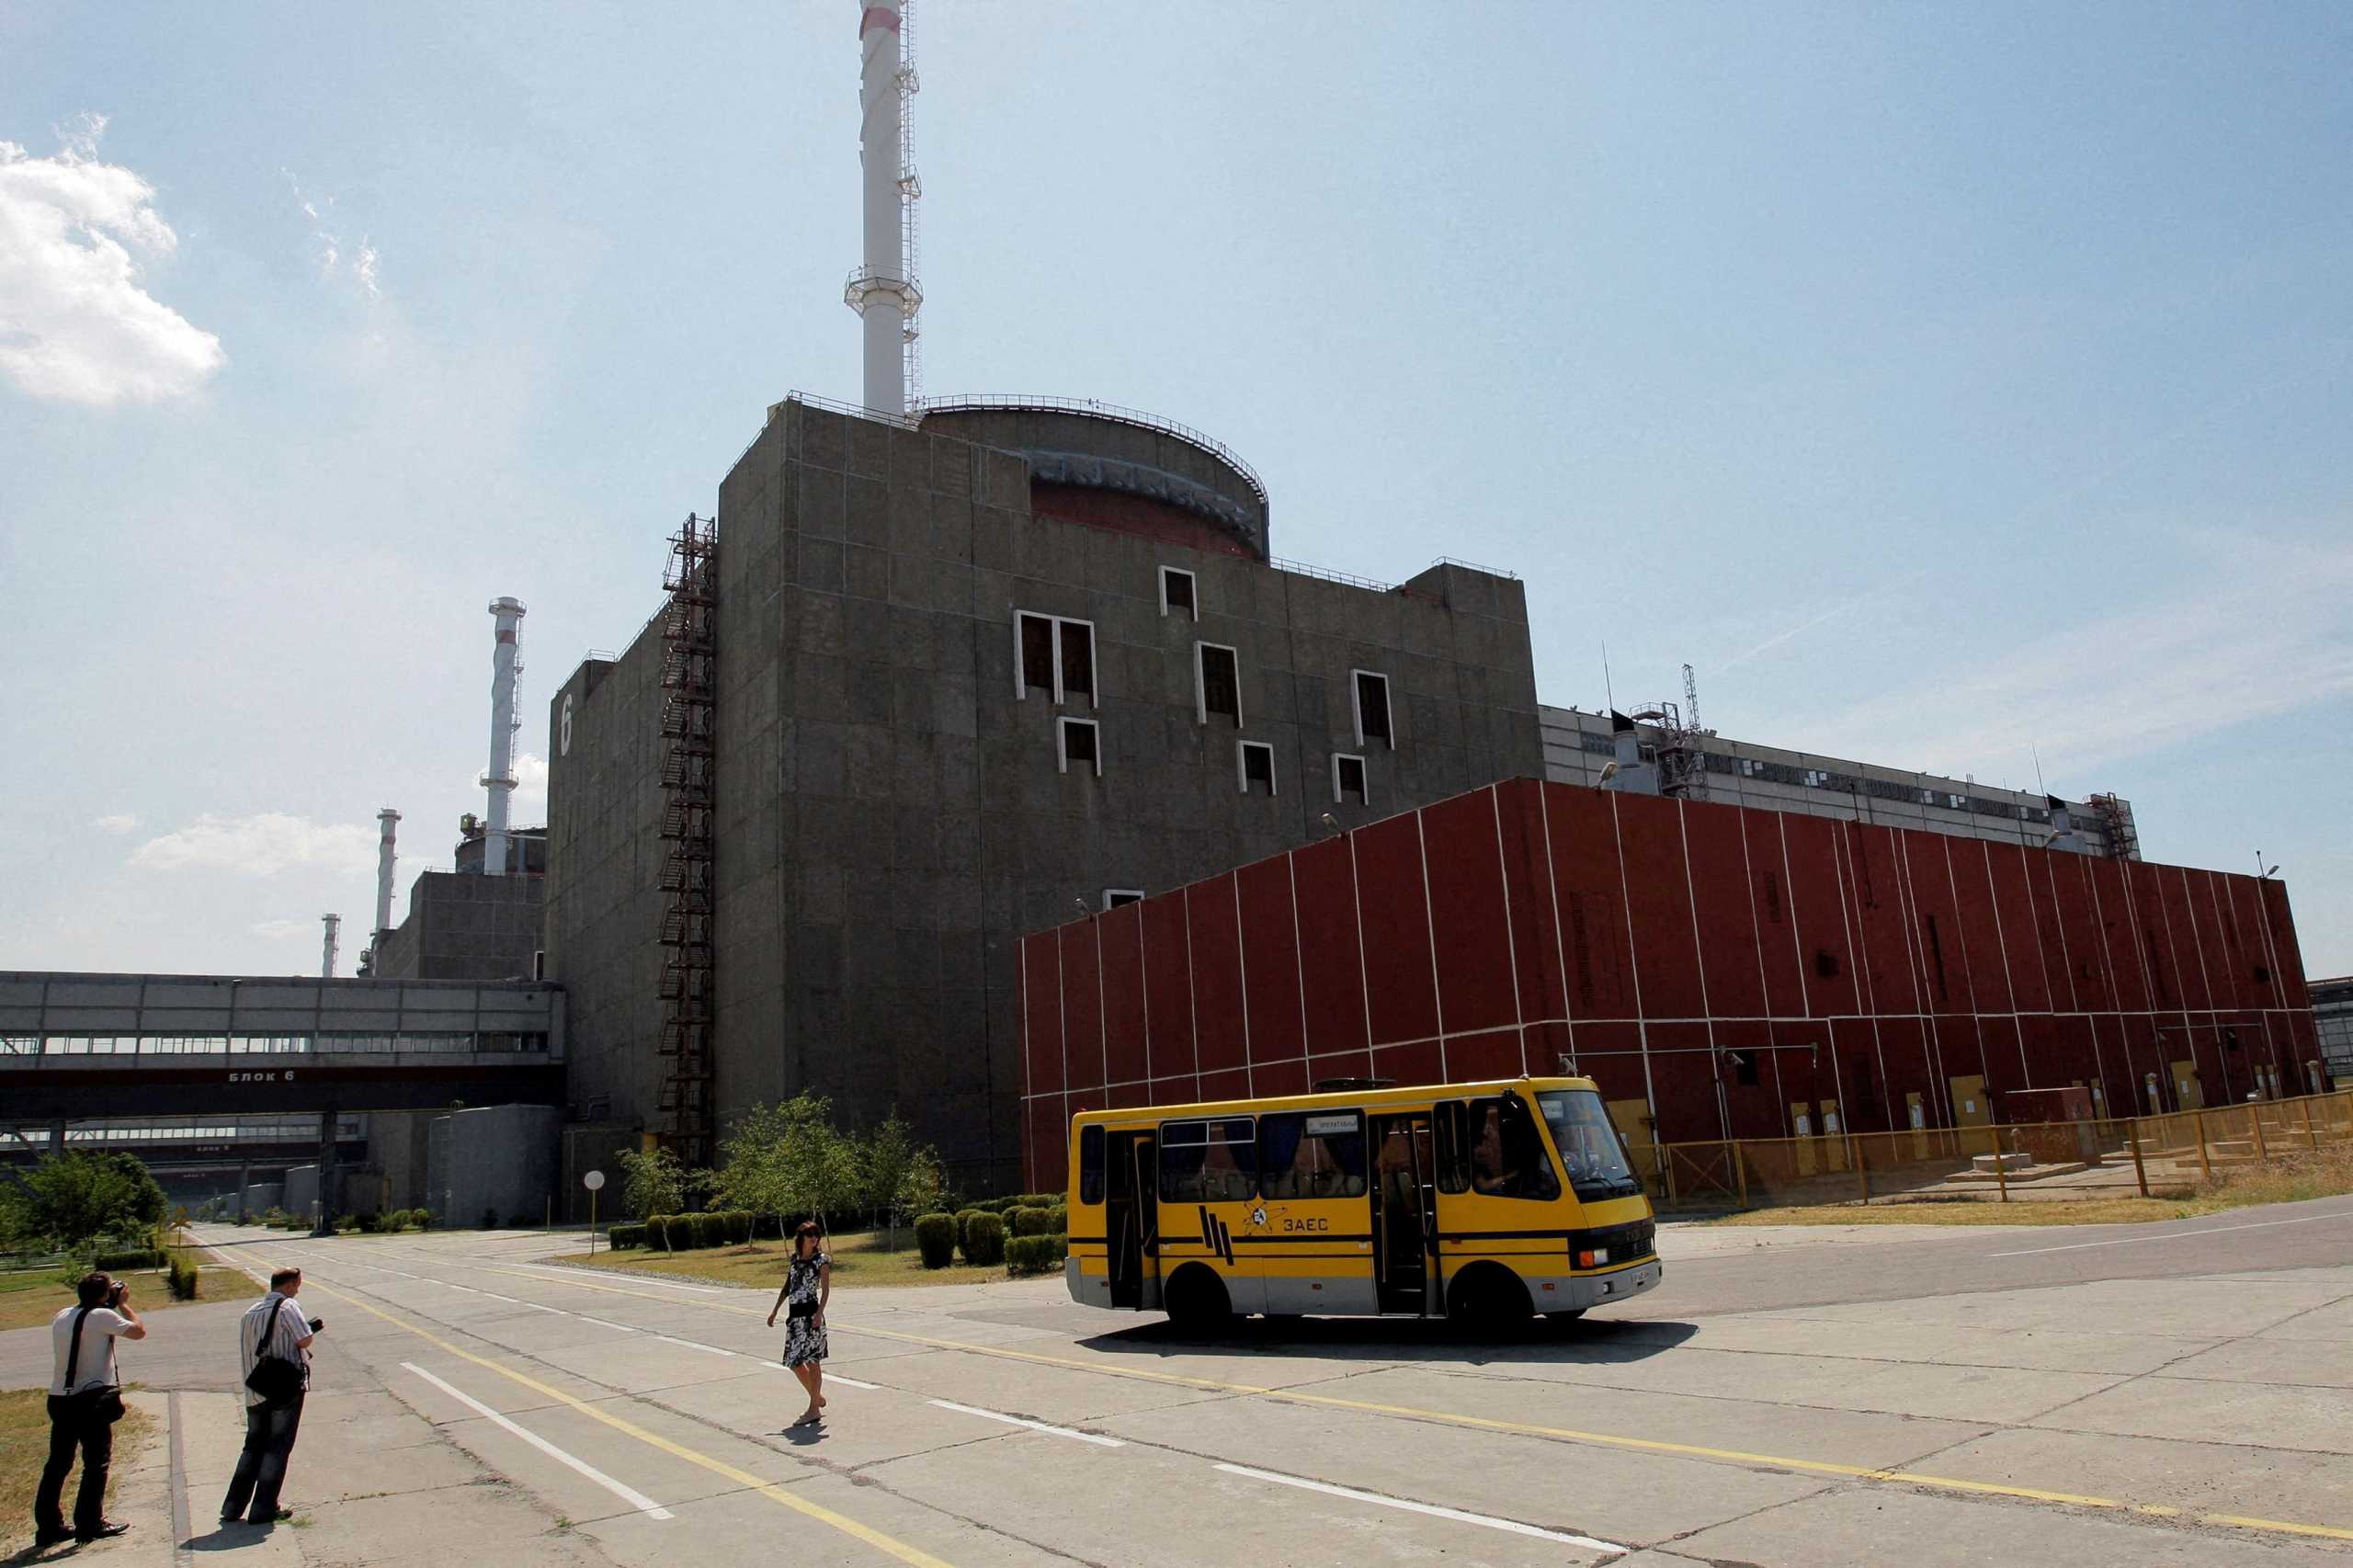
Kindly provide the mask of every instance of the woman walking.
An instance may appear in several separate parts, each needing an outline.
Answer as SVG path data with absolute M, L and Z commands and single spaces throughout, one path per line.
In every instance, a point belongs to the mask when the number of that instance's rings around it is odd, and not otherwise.
M 808 1395 L 809 1406 L 792 1426 L 821 1423 L 826 1400 L 822 1392 L 822 1362 L 828 1353 L 824 1309 L 830 1293 L 830 1259 L 822 1249 L 822 1234 L 815 1220 L 804 1220 L 796 1229 L 787 1279 L 767 1319 L 773 1328 L 779 1310 L 788 1312 L 788 1335 L 781 1363 L 797 1376 Z

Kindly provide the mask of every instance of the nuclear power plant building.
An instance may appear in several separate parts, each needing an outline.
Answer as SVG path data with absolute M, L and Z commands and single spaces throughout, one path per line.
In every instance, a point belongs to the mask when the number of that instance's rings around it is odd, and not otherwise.
M 681 547 L 671 601 L 618 659 L 589 658 L 552 697 L 546 972 L 570 993 L 570 1095 L 576 1118 L 658 1132 L 691 1159 L 744 1108 L 813 1089 L 858 1123 L 898 1108 L 961 1172 L 1012 1181 L 1020 1155 L 1017 937 L 1074 914 L 1188 882 L 1327 834 L 1544 767 L 1524 592 L 1511 575 L 1445 561 L 1394 586 L 1283 566 L 1269 556 L 1267 494 L 1254 472 L 1215 442 L 1175 425 L 1090 404 L 1011 400 L 935 403 L 908 421 L 857 415 L 797 397 L 779 405 L 721 487 L 718 540 Z

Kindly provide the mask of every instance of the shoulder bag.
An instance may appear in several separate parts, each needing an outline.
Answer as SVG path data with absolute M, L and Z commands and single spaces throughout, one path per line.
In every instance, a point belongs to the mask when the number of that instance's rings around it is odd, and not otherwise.
M 119 1385 L 108 1384 L 75 1392 L 75 1384 L 80 1343 L 87 1316 L 95 1308 L 85 1306 L 81 1308 L 74 1321 L 63 1381 L 68 1392 L 66 1397 L 82 1404 L 84 1416 L 110 1425 L 121 1419 L 125 1412 Z
M 304 1371 L 300 1362 L 268 1352 L 277 1334 L 285 1298 L 273 1293 L 269 1299 L 270 1308 L 254 1366 L 244 1380 L 246 1388 L 271 1404 L 286 1403 L 303 1392 Z

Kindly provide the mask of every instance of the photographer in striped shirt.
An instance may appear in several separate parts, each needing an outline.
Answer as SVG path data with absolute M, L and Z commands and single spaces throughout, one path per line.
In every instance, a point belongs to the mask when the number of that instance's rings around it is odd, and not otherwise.
M 246 1390 L 246 1437 L 221 1512 L 221 1521 L 269 1525 L 290 1517 L 292 1510 L 280 1507 L 279 1494 L 299 1426 L 310 1375 L 309 1348 L 324 1325 L 322 1318 L 304 1319 L 295 1301 L 302 1281 L 299 1268 L 281 1268 L 271 1275 L 270 1292 L 240 1318 L 241 1369 Z

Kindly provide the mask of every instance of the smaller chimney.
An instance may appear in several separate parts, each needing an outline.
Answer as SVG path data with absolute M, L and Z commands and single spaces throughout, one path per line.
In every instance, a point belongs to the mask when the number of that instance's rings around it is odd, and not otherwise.
M 2050 812 L 2050 831 L 2045 841 L 2045 847 L 2056 850 L 2082 853 L 2086 849 L 2084 840 L 2075 830 L 2068 803 L 2057 797 L 2046 795 L 2046 803 Z
M 494 620 L 494 665 L 489 770 L 478 781 L 489 791 L 483 870 L 488 876 L 504 876 L 508 870 L 509 800 L 517 784 L 511 767 L 517 725 L 516 706 L 517 677 L 522 667 L 519 659 L 519 623 L 527 608 L 513 597 L 501 597 L 487 607 Z
M 340 916 L 335 913 L 323 915 L 324 928 L 323 960 L 321 979 L 334 979 L 337 956 Z
M 371 952 L 380 950 L 384 935 L 389 931 L 393 889 L 396 825 L 401 817 L 396 810 L 387 807 L 380 810 L 380 851 L 374 933 L 371 942 Z
M 1640 733 L 1635 720 L 1614 709 L 1608 713 L 1611 723 L 1615 759 L 1604 770 L 1600 787 L 1616 790 L 1655 795 L 1659 792 L 1657 767 L 1642 759 Z

